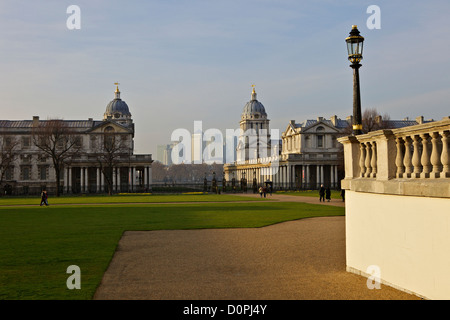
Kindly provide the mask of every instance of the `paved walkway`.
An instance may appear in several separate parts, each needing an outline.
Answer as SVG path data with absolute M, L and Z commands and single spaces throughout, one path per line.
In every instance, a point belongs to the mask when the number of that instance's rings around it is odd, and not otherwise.
M 181 230 L 138 231 L 125 232 L 110 264 L 93 299 L 199 300 L 254 300 L 353 299 L 394 299 L 398 300 L 419 298 L 384 285 L 378 290 L 367 289 L 366 278 L 345 271 L 345 217 L 322 217 L 286 222 L 262 228 Z M 298 201 L 318 203 L 318 199 L 283 195 L 272 195 L 274 201 Z M 323 205 L 344 205 L 339 200 L 332 201 Z

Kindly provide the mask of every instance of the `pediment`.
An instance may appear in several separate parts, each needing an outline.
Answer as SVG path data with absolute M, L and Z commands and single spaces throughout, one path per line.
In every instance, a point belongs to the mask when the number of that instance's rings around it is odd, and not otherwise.
M 310 133 L 308 134 L 315 133 L 339 133 L 339 130 L 332 126 L 331 126 L 325 122 L 319 121 L 306 128 L 301 131 L 304 133 Z M 323 129 L 322 131 L 318 130 L 319 127 L 322 127 Z

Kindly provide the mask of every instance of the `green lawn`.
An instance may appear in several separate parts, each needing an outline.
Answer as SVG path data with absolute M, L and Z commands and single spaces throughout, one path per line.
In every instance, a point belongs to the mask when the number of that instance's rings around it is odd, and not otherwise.
M 110 196 L 104 195 L 86 195 L 68 196 L 54 197 L 50 196 L 48 200 L 50 205 L 53 204 L 83 204 L 81 203 L 94 204 L 121 203 L 148 203 L 171 202 L 218 202 L 241 201 L 262 201 L 258 198 L 244 198 L 235 195 L 223 194 L 220 195 L 216 194 L 148 194 L 144 195 L 140 194 L 123 194 Z M 5 205 L 39 205 L 40 201 L 40 196 L 33 197 L 4 197 L 0 198 L 0 206 Z
M 151 230 L 172 229 L 260 227 L 280 222 L 310 217 L 344 215 L 344 207 L 314 205 L 298 203 L 255 201 L 250 203 L 227 202 L 221 203 L 181 204 L 140 204 L 92 205 L 65 205 L 44 207 L 34 206 L 0 207 L 0 237 L 2 241 L 0 248 L 0 299 L 91 299 L 112 257 L 123 232 L 129 230 Z M 65 282 L 70 275 L 65 272 L 69 265 L 78 265 L 81 270 L 81 290 L 68 290 Z M 199 202 L 198 196 L 189 196 Z

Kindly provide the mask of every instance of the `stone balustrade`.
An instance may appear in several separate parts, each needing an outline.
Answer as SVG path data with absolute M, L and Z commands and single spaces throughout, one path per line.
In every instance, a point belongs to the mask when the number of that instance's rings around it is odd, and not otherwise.
M 380 130 L 361 135 L 344 137 L 337 140 L 344 145 L 345 178 L 342 182 L 342 188 L 369 192 L 395 194 L 446 197 L 450 197 L 450 159 L 449 152 L 450 130 L 450 117 L 446 117 L 440 121 L 433 122 L 391 130 Z

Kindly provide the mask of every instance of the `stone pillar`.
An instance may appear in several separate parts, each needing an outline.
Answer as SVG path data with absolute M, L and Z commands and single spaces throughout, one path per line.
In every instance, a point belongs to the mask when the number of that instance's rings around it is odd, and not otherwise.
M 100 192 L 103 193 L 104 191 L 104 187 L 105 183 L 104 182 L 105 178 L 103 173 L 101 169 L 100 171 Z
M 74 168 L 70 167 L 68 169 L 68 193 L 72 193 L 72 169 Z
M 412 178 L 419 178 L 422 169 L 420 159 L 420 153 L 419 149 L 420 143 L 420 138 L 418 135 L 414 135 L 416 136 L 413 136 L 413 148 L 414 148 L 413 152 L 412 163 L 414 167 L 413 173 L 411 174 Z
M 318 165 L 316 165 L 316 187 L 320 187 L 320 166 Z
M 429 150 L 429 147 L 428 134 L 423 134 L 421 135 L 422 141 L 422 154 L 421 158 L 422 172 L 420 176 L 422 178 L 430 178 L 431 166 Z
M 80 170 L 80 187 L 81 193 L 84 193 L 84 181 L 85 177 L 84 176 L 84 167 L 81 167 Z
M 147 178 L 148 172 L 148 167 L 144 167 L 144 188 L 147 188 L 148 186 L 148 176 Z
M 306 165 L 306 188 L 309 189 L 310 189 L 310 165 Z
M 101 172 L 99 167 L 97 167 L 96 174 L 96 192 L 99 193 L 100 191 L 100 176 Z
M 404 166 L 404 156 L 402 151 L 403 147 L 403 142 L 402 138 L 398 137 L 394 140 L 396 140 L 397 156 L 396 154 L 396 177 L 398 178 L 402 178 L 405 171 Z
M 403 164 L 405 168 L 404 178 L 410 178 L 413 171 L 412 159 L 411 154 L 411 139 L 410 137 L 406 137 L 404 138 L 405 144 L 405 150 Z
M 324 167 L 322 164 L 320 167 L 320 183 L 323 184 L 324 184 Z
M 439 178 L 442 166 L 441 164 L 439 151 L 439 144 L 438 146 L 439 138 L 440 136 L 438 132 L 435 132 L 431 134 L 432 140 L 431 139 L 432 145 L 432 150 L 430 159 L 432 166 L 432 171 L 430 175 L 431 178 Z
M 121 182 L 120 178 L 121 168 L 117 168 L 116 171 L 117 169 L 117 176 L 116 180 L 117 184 L 117 192 L 121 192 Z
M 116 168 L 112 168 L 112 192 L 115 192 L 116 190 Z
M 68 168 L 69 167 L 65 166 L 64 167 L 63 173 L 64 172 L 63 176 L 64 186 L 64 191 L 62 191 L 68 193 Z

